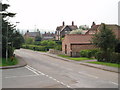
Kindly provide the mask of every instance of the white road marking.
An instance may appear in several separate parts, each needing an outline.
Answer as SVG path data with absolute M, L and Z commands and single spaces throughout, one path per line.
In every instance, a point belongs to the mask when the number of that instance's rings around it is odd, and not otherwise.
M 52 77 L 48 77 L 51 79 L 52 79 Z
M 48 75 L 45 76 L 50 77 Z
M 67 86 L 67 85 L 62 82 L 60 82 L 61 84 Z
M 71 86 L 67 85 L 68 88 L 71 88 L 69 87 Z
M 97 79 L 98 77 L 93 75 L 82 72 L 77 72 L 79 73 L 87 76 L 92 77 Z
M 45 74 L 31 67 L 27 65 L 26 67 L 27 67 L 38 73 L 42 74 L 40 75 L 45 75 Z
M 49 78 L 65 86 L 68 88 L 72 88 L 71 89 L 73 88 L 71 87 L 70 86 L 65 84 L 66 83 L 61 82 L 54 78 L 50 76 L 39 71 L 27 65 L 26 68 L 30 69 L 31 71 L 37 74 L 39 73 L 44 75 Z
M 112 82 L 110 82 L 116 85 L 118 85 L 118 83 Z
M 27 69 L 31 71 L 37 75 L 38 75 L 40 74 L 26 66 Z
M 5 77 L 2 78 L 13 78 L 24 77 L 28 77 L 39 76 L 37 75 L 26 75 L 22 76 L 17 76 Z
M 53 79 L 54 81 L 58 81 L 54 78 Z
M 60 83 L 60 81 L 56 81 L 59 83 Z

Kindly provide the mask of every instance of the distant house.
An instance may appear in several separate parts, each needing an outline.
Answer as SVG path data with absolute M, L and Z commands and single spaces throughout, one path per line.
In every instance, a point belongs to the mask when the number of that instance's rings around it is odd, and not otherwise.
M 62 43 L 62 52 L 67 55 L 70 56 L 79 56 L 79 54 L 80 50 L 89 49 L 93 49 L 94 47 L 91 43 L 90 41 L 92 37 L 92 35 L 88 35 L 76 34 L 67 34 L 63 40 Z
M 55 38 L 56 40 L 60 40 L 61 38 L 65 36 L 65 34 L 68 34 L 73 30 L 79 29 L 78 28 L 76 24 L 75 26 L 73 21 L 72 20 L 72 25 L 65 25 L 65 23 L 64 21 L 62 26 L 58 26 L 56 29 L 55 34 Z
M 55 34 L 53 33 L 47 32 L 49 33 L 44 32 L 46 33 L 42 34 L 42 40 L 54 40 L 55 38 Z
M 36 36 L 41 36 L 40 31 L 34 32 L 29 32 L 29 30 L 26 30 L 28 31 L 24 34 L 24 38 L 26 38 L 24 39 L 31 38 L 35 39 Z

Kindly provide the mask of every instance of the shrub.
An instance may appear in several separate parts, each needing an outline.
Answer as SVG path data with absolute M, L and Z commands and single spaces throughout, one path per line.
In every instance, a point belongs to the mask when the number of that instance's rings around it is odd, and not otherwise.
M 54 48 L 57 50 L 63 51 L 62 50 L 62 45 L 58 45 Z
M 86 57 L 90 58 L 92 55 L 91 56 L 91 51 L 89 50 L 82 50 L 81 52 L 80 50 L 80 54 L 82 57 Z
M 96 49 L 90 49 L 88 50 L 82 50 L 80 51 L 80 55 L 83 57 L 89 57 L 87 58 L 95 57 L 95 54 L 100 50 Z
M 104 61 L 104 55 L 102 51 L 98 51 L 97 53 L 96 51 L 95 57 L 97 60 L 101 62 Z
M 120 64 L 120 53 L 116 53 L 114 52 L 110 54 L 110 62 L 112 63 L 116 63 Z

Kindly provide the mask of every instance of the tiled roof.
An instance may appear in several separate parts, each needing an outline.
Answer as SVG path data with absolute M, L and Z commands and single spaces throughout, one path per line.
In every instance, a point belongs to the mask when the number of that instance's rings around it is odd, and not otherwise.
M 91 43 L 90 40 L 91 42 L 92 35 L 88 35 L 74 34 L 67 34 L 64 39 L 63 42 L 66 41 L 67 41 L 67 43 L 76 44 L 80 43 L 79 44 L 85 43 L 83 44 L 87 43 Z
M 119 30 L 119 28 L 120 26 L 119 26 L 115 24 L 105 24 L 107 28 L 109 28 L 113 30 Z M 89 31 L 85 33 L 87 34 L 91 31 L 96 31 L 96 33 L 99 28 L 100 30 L 101 25 L 94 25 L 93 27 L 88 30 Z
M 68 27 L 72 30 L 74 30 L 78 29 L 77 25 L 67 25 L 63 26 L 59 26 L 55 29 L 58 30 L 62 31 L 64 28 Z
M 55 29 L 57 30 L 61 30 L 64 26 L 59 26 Z
M 97 30 L 100 25 L 95 25 L 91 27 L 86 33 L 87 34 L 91 31 L 97 31 Z
M 52 33 L 45 33 L 47 34 L 42 34 L 43 37 L 54 37 L 56 35 Z

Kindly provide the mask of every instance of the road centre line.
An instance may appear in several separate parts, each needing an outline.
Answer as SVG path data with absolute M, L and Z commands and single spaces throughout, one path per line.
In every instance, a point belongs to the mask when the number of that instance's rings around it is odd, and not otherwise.
M 45 75 L 45 74 L 31 67 L 27 65 L 26 67 L 30 68 L 31 69 L 36 72 L 40 73 L 41 75 Z
M 97 79 L 98 77 L 93 75 L 82 72 L 77 72 L 79 73 L 87 76 L 92 77 Z
M 61 82 L 54 78 L 50 76 L 39 71 L 35 69 L 30 66 L 27 65 L 26 68 L 28 68 L 33 71 L 41 74 L 41 73 L 45 75 L 47 77 L 63 85 L 67 87 L 68 88 L 74 89 L 68 85 L 67 85 L 62 82 Z
M 25 68 L 26 68 L 31 71 L 37 75 L 38 75 L 40 74 L 26 66 Z
M 118 83 L 112 82 L 110 82 L 116 85 L 118 85 Z

